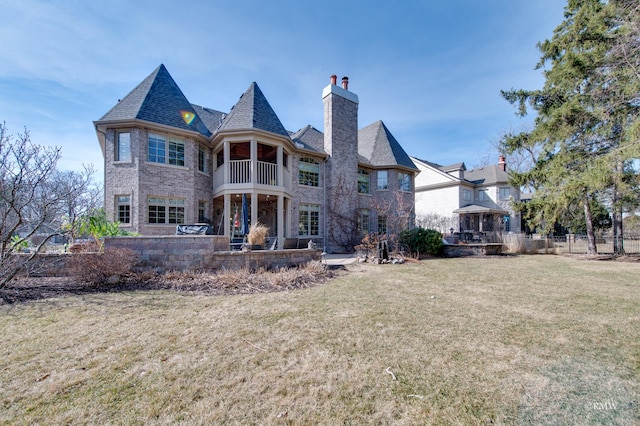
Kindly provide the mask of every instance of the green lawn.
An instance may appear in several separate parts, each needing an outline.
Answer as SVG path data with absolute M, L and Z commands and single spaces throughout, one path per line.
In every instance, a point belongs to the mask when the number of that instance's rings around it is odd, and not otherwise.
M 100 293 L 0 306 L 0 424 L 489 424 L 640 424 L 640 263 L 591 261 L 542 255 L 536 256 L 436 259 L 400 265 L 350 265 L 349 272 L 321 286 L 296 291 L 236 296 L 186 295 L 168 291 Z

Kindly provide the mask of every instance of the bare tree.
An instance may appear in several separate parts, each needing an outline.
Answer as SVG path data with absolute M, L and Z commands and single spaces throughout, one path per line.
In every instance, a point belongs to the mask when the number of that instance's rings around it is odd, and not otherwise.
M 0 125 L 0 288 L 5 287 L 17 274 L 21 269 L 33 261 L 39 250 L 53 237 L 60 234 L 61 212 L 69 205 L 69 201 L 77 198 L 86 191 L 91 181 L 90 170 L 85 170 L 80 179 L 67 182 L 63 175 L 57 173 L 56 167 L 61 155 L 60 147 L 45 147 L 33 144 L 26 129 L 23 134 L 18 134 L 15 138 L 9 135 L 5 124 Z M 37 245 L 28 255 L 19 253 L 29 240 L 38 233 L 42 236 Z
M 329 192 L 331 194 L 328 201 L 328 218 L 326 218 L 328 224 L 327 229 L 329 240 L 338 247 L 338 251 L 349 252 L 353 251 L 353 247 L 359 243 L 361 238 L 358 232 L 358 221 L 354 194 L 356 190 L 355 183 L 347 181 L 346 177 L 342 174 L 340 174 L 334 186 Z
M 396 192 L 392 198 L 381 199 L 373 202 L 372 207 L 377 213 L 377 216 L 386 216 L 386 229 L 387 227 L 386 239 L 393 250 L 397 248 L 398 239 L 401 232 L 412 227 L 413 225 L 414 206 L 413 193 Z
M 451 231 L 450 229 L 458 229 L 458 216 L 454 214 L 455 215 L 446 216 L 440 215 L 436 213 L 429 213 L 427 214 L 421 215 L 416 218 L 416 224 L 421 227 L 427 229 L 431 229 L 436 230 L 444 234 Z

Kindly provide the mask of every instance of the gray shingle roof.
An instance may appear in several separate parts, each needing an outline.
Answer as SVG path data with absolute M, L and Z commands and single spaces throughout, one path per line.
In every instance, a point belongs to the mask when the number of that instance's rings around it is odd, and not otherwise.
M 163 64 L 162 64 L 102 117 L 99 121 L 117 121 L 138 119 L 169 126 L 176 128 L 198 132 L 206 136 L 210 136 L 211 132 L 203 122 L 175 82 Z
M 465 171 L 465 180 L 469 181 L 477 185 L 490 185 L 498 183 L 506 183 L 509 181 L 509 177 L 507 173 L 500 168 L 502 167 L 495 165 L 491 165 L 476 169 Z
M 297 131 L 291 134 L 291 138 L 296 144 L 300 144 L 306 149 L 320 152 L 325 154 L 324 145 L 324 134 L 310 125 L 308 125 Z
M 466 171 L 466 165 L 462 162 L 454 163 L 450 165 L 445 166 L 432 162 L 415 157 L 412 158 L 417 161 L 446 173 L 452 171 L 461 170 Z
M 381 120 L 359 130 L 358 135 L 358 150 L 360 155 L 365 158 L 367 162 L 376 167 L 397 166 L 403 166 L 411 169 L 418 170 L 408 155 Z
M 208 129 L 212 133 L 214 133 L 223 121 L 227 114 L 223 112 L 204 107 L 198 105 L 192 104 L 192 106 L 197 114 Z
M 255 129 L 262 130 L 284 136 L 289 137 L 289 133 L 285 129 L 258 86 L 254 81 L 235 105 L 227 116 L 218 130 Z

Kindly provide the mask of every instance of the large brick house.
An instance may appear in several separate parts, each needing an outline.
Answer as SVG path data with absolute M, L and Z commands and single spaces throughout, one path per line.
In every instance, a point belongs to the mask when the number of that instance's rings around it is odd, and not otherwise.
M 122 228 L 144 235 L 165 235 L 175 233 L 177 224 L 210 223 L 215 233 L 233 238 L 241 235 L 239 215 L 246 197 L 250 223 L 266 224 L 279 247 L 289 238 L 310 238 L 329 252 L 350 252 L 365 232 L 387 233 L 401 221 L 403 226 L 410 226 L 413 218 L 415 176 L 419 171 L 381 120 L 358 130 L 358 96 L 349 90 L 346 76 L 338 86 L 334 75 L 322 94 L 324 109 L 324 133 L 308 125 L 295 132 L 287 131 L 256 83 L 252 83 L 228 113 L 190 103 L 163 65 L 161 65 L 94 124 L 104 158 L 105 209 L 108 216 L 120 222 Z

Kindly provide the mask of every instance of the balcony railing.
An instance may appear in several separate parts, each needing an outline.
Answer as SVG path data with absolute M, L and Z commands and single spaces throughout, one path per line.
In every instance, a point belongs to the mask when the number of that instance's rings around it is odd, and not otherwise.
M 252 180 L 251 167 L 251 159 L 245 160 L 231 160 L 229 163 L 229 183 L 231 184 L 254 183 Z M 257 163 L 257 179 L 255 183 L 266 185 L 278 186 L 278 169 L 276 164 L 259 161 Z
M 229 184 L 247 183 L 251 183 L 251 159 L 247 160 L 231 160 L 229 163 Z
M 275 186 L 278 185 L 277 178 L 277 164 L 270 163 L 266 162 L 258 161 L 257 164 L 257 184 L 271 185 Z

